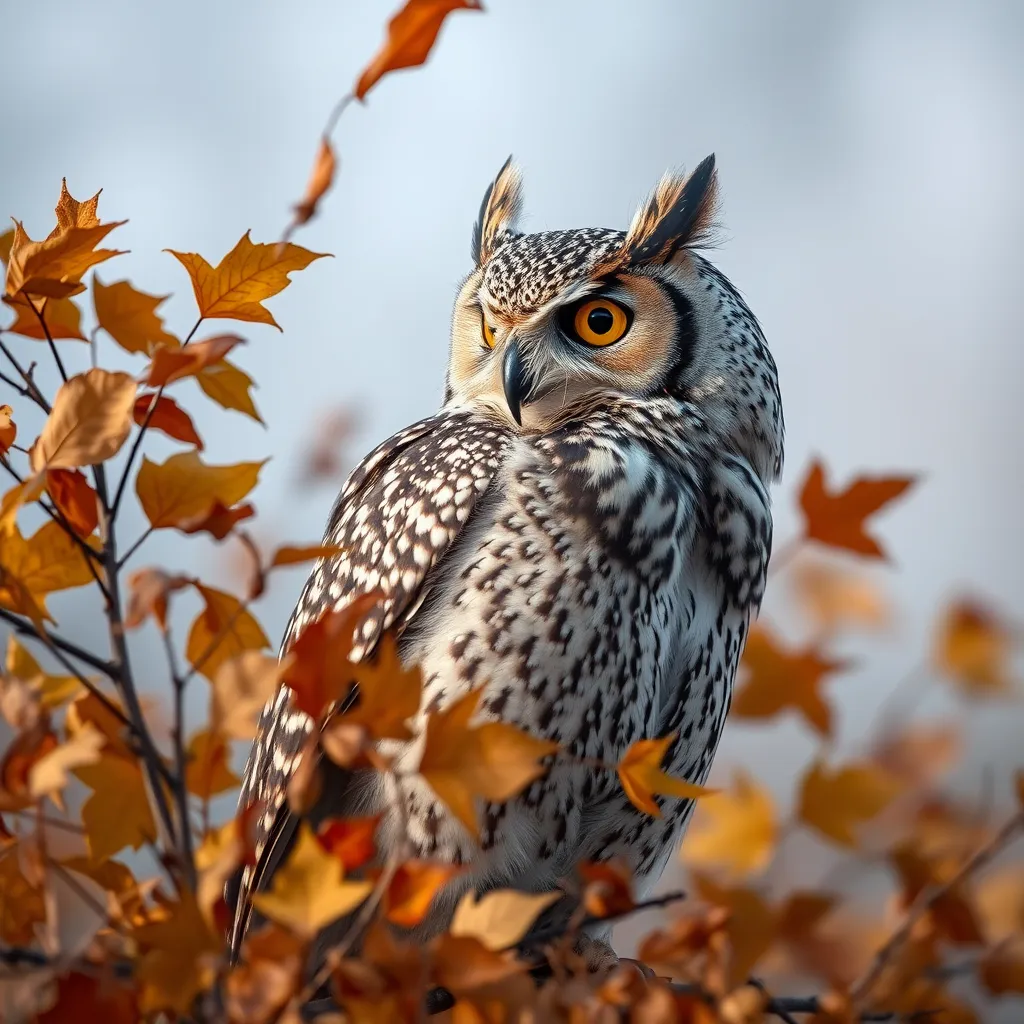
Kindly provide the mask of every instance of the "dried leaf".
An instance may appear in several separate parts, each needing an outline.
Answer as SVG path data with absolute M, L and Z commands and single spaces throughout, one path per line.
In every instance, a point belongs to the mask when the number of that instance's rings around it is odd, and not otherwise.
M 4 566 L 34 597 L 40 599 L 51 593 L 91 584 L 94 578 L 84 554 L 78 545 L 58 523 L 48 520 L 27 540 L 23 539 L 17 526 L 5 542 L 3 556 Z
M 44 672 L 37 661 L 13 634 L 8 637 L 6 660 L 6 673 L 8 677 L 29 683 L 39 699 L 43 707 L 51 710 L 61 706 L 78 695 L 82 689 L 82 685 L 78 677 L 66 675 L 54 675 Z
M 824 835 L 843 845 L 856 848 L 857 842 L 855 828 L 879 814 L 900 792 L 901 786 L 894 778 L 870 763 L 851 763 L 832 770 L 820 761 L 815 761 L 804 776 L 801 789 L 799 815 L 801 820 Z
M 162 632 L 166 627 L 169 595 L 190 585 L 194 580 L 179 574 L 171 575 L 159 569 L 148 567 L 133 572 L 127 581 L 130 595 L 124 621 L 125 628 L 134 629 L 141 625 L 149 616 L 153 616 Z
M 69 781 L 68 772 L 96 762 L 100 759 L 100 751 L 104 744 L 104 738 L 95 728 L 85 727 L 65 743 L 58 746 L 36 761 L 29 773 L 29 790 L 34 797 L 51 796 L 64 788 Z
M 340 861 L 346 873 L 367 864 L 376 854 L 376 831 L 381 819 L 381 815 L 360 817 L 351 817 L 331 819 L 321 825 L 317 833 L 317 839 L 325 850 Z
M 389 20 L 387 37 L 382 47 L 360 76 L 355 86 L 354 95 L 360 100 L 364 99 L 369 90 L 387 73 L 398 69 L 419 66 L 425 63 L 446 17 L 456 9 L 483 10 L 478 0 L 407 0 L 401 10 Z
M 325 558 L 331 558 L 343 552 L 343 548 L 332 545 L 295 546 L 285 545 L 276 549 L 269 564 L 272 568 L 276 567 L 289 566 Z
M 12 421 L 13 410 L 11 406 L 7 404 L 0 406 L 0 454 L 5 454 L 15 442 L 17 435 L 17 425 Z
M 34 473 L 45 469 L 75 468 L 104 462 L 115 454 L 125 442 L 131 429 L 131 413 L 136 394 L 136 384 L 128 374 L 94 368 L 71 378 L 59 388 L 49 415 L 38 439 L 32 447 L 30 461 Z
M 200 313 L 203 318 L 226 318 L 268 324 L 280 328 L 262 302 L 283 290 L 290 282 L 288 273 L 303 269 L 315 260 L 327 254 L 317 254 L 291 243 L 280 245 L 252 243 L 248 231 L 215 268 L 199 255 L 168 250 L 187 270 L 191 279 Z
M 991 610 L 975 602 L 963 600 L 954 603 L 947 610 L 940 624 L 934 652 L 934 660 L 939 669 L 956 683 L 964 693 L 975 696 L 1004 694 L 1012 689 L 1012 662 L 1014 651 L 1013 637 L 1010 628 Z
M 625 865 L 605 862 L 582 862 L 577 869 L 584 886 L 583 905 L 589 916 L 597 918 L 612 916 L 622 916 L 632 910 L 635 904 L 631 877 Z
M 197 583 L 197 587 L 205 602 L 205 608 L 193 622 L 187 641 L 186 653 L 189 660 L 198 671 L 212 682 L 223 664 L 246 651 L 264 649 L 270 646 L 267 637 L 257 621 L 235 596 Z
M 328 138 L 326 136 L 321 139 L 309 181 L 302 199 L 294 208 L 295 216 L 294 221 L 295 225 L 305 224 L 315 215 L 318 203 L 332 185 L 336 169 L 336 158 Z
M 148 421 L 148 428 L 159 430 L 176 440 L 193 445 L 199 450 L 203 450 L 204 445 L 196 430 L 191 417 L 168 396 L 151 393 L 145 393 L 138 396 L 133 407 L 133 419 L 140 427 Z M 155 402 L 155 407 L 151 415 L 149 410 Z
M 181 520 L 177 525 L 178 529 L 187 534 L 192 535 L 205 532 L 218 541 L 224 540 L 233 530 L 237 523 L 251 518 L 255 513 L 254 505 L 247 503 L 228 508 L 219 501 L 215 501 L 209 510 L 202 514 Z
M 413 928 L 423 921 L 435 897 L 444 885 L 462 871 L 458 865 L 442 864 L 427 861 L 407 860 L 398 867 L 385 894 L 384 901 L 385 915 L 391 923 L 404 928 Z
M 93 296 L 96 319 L 100 327 L 122 348 L 131 353 L 149 354 L 158 345 L 176 347 L 181 344 L 174 335 L 166 331 L 156 309 L 169 297 L 151 295 L 137 290 L 127 281 L 119 281 L 106 286 L 94 275 L 93 280 Z
M 486 893 L 478 899 L 475 892 L 467 892 L 456 907 L 449 930 L 453 937 L 476 938 L 487 950 L 498 951 L 513 947 L 523 939 L 542 912 L 562 897 L 560 892 L 533 894 L 506 889 L 496 889 Z
M 222 662 L 212 680 L 210 717 L 211 727 L 234 739 L 251 739 L 255 737 L 258 718 L 265 704 L 274 696 L 285 665 L 277 659 L 253 650 L 248 650 Z
M 631 803 L 640 810 L 655 817 L 661 817 L 661 811 L 653 797 L 659 795 L 685 799 L 699 799 L 717 791 L 676 778 L 665 773 L 660 766 L 669 748 L 676 738 L 675 733 L 660 739 L 639 740 L 633 743 L 619 762 L 617 769 L 621 785 Z
M 241 412 L 259 423 L 264 423 L 249 392 L 254 385 L 251 377 L 228 360 L 224 359 L 204 368 L 196 375 L 196 381 L 203 392 L 212 400 L 224 408 Z
M 187 377 L 196 376 L 209 367 L 222 361 L 236 346 L 245 344 L 245 339 L 232 333 L 212 337 L 186 346 L 174 345 L 160 345 L 152 350 L 151 362 L 143 376 L 143 382 L 150 387 L 158 388 Z
M 19 297 L 15 299 L 9 299 L 8 303 L 14 310 L 17 319 L 5 331 L 38 340 L 46 340 L 47 336 L 56 340 L 87 340 L 81 329 L 81 310 L 70 298 Z M 45 328 L 40 322 L 40 315 L 45 323 Z
M 830 632 L 840 628 L 848 629 L 854 627 L 877 629 L 885 625 L 891 617 L 891 609 L 882 591 L 872 579 L 863 573 L 850 571 L 831 562 L 815 561 L 799 563 L 792 572 L 792 584 L 804 613 L 820 630 Z
M 413 736 L 406 723 L 419 709 L 422 691 L 422 677 L 418 666 L 404 667 L 399 656 L 397 644 L 392 633 L 385 633 L 381 638 L 372 657 L 348 666 L 349 678 L 358 684 L 359 700 L 355 706 L 345 710 L 341 718 L 345 724 L 362 726 L 376 739 L 409 739 Z M 379 599 L 377 595 L 372 594 L 349 606 L 353 611 L 353 617 L 358 616 Z
M 96 762 L 76 769 L 75 775 L 93 791 L 82 806 L 81 815 L 92 861 L 108 860 L 127 846 L 137 850 L 143 845 L 155 841 L 157 834 L 146 787 L 138 761 L 112 753 L 104 753 Z
M 139 1019 L 137 996 L 131 984 L 109 976 L 97 977 L 76 970 L 58 976 L 55 1002 L 48 1010 L 35 1018 L 35 1024 L 69 1024 L 73 1021 L 88 1022 L 102 1022 L 106 1024 L 135 1024 Z
M 78 536 L 84 539 L 92 535 L 98 526 L 99 514 L 99 504 L 97 495 L 80 470 L 56 469 L 48 469 L 45 473 L 45 486 L 55 506 L 64 517 Z
M 4 494 L 3 498 L 0 502 L 0 537 L 13 532 L 16 527 L 17 514 L 22 506 L 36 500 L 43 491 L 45 484 L 45 475 L 40 472 L 27 478 Z
M 229 769 L 230 751 L 225 736 L 210 729 L 203 729 L 193 735 L 187 747 L 186 786 L 189 792 L 205 800 L 217 794 L 238 788 L 241 780 Z

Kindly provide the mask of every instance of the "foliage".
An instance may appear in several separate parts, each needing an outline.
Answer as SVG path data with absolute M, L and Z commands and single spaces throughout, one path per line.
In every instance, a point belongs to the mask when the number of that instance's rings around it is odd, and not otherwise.
M 1024 774 L 1016 777 L 1017 806 L 1003 822 L 942 792 L 937 783 L 955 759 L 962 732 L 957 722 L 917 725 L 891 714 L 860 756 L 839 760 L 829 745 L 837 731 L 831 685 L 851 665 L 832 651 L 845 633 L 885 620 L 883 602 L 862 577 L 822 561 L 795 568 L 798 593 L 814 631 L 798 648 L 765 623 L 752 627 L 732 718 L 770 721 L 795 711 L 824 746 L 797 782 L 793 811 L 785 819 L 755 772 L 737 771 L 725 789 L 704 789 L 666 774 L 660 766 L 672 736 L 641 739 L 615 764 L 588 763 L 588 769 L 615 774 L 635 807 L 655 816 L 698 799 L 697 819 L 682 849 L 693 891 L 644 902 L 618 864 L 580 864 L 575 886 L 582 910 L 565 931 L 537 933 L 528 949 L 516 948 L 558 894 L 500 890 L 460 900 L 448 932 L 423 945 L 389 928 L 414 928 L 459 868 L 404 857 L 376 858 L 376 817 L 303 823 L 285 864 L 256 902 L 270 922 L 249 936 L 236 966 L 225 957 L 225 881 L 253 858 L 254 805 L 222 824 L 211 823 L 210 800 L 239 785 L 231 766 L 233 745 L 252 740 L 260 708 L 282 682 L 319 725 L 288 795 L 294 809 L 307 807 L 320 786 L 323 761 L 365 764 L 385 775 L 400 806 L 411 784 L 426 784 L 475 832 L 481 801 L 507 802 L 569 753 L 506 724 L 477 720 L 478 691 L 429 714 L 417 768 L 398 768 L 379 741 L 409 739 L 422 692 L 418 669 L 400 664 L 393 637 L 386 634 L 372 662 L 350 665 L 354 625 L 376 594 L 310 624 L 280 662 L 250 607 L 277 569 L 332 556 L 338 549 L 286 544 L 264 559 L 244 528 L 263 461 L 208 464 L 191 416 L 166 390 L 193 378 L 207 399 L 258 420 L 247 374 L 228 359 L 244 341 L 234 333 L 196 337 L 210 318 L 278 325 L 265 303 L 320 256 L 287 240 L 315 212 L 337 169 L 329 135 L 343 102 L 329 121 L 307 190 L 281 243 L 254 243 L 247 232 L 216 265 L 195 253 L 173 252 L 193 285 L 198 319 L 180 341 L 157 312 L 164 298 L 86 274 L 121 253 L 99 246 L 120 224 L 100 221 L 98 195 L 81 203 L 62 185 L 51 234 L 33 242 L 19 221 L 0 241 L 6 271 L 3 301 L 14 316 L 0 339 L 10 403 L 0 406 L 0 462 L 13 483 L 0 502 L 0 615 L 11 629 L 0 690 L 0 709 L 13 735 L 0 759 L 0 1000 L 6 1019 L 291 1021 L 324 981 L 352 1022 L 414 1021 L 451 1005 L 458 1023 L 529 1021 L 745 1022 L 807 1013 L 819 1024 L 841 1024 L 869 1014 L 961 1023 L 979 1019 L 955 985 L 968 978 L 992 997 L 1024 992 L 1024 871 L 1012 864 L 979 883 L 977 877 L 1024 829 Z M 775 556 L 775 575 L 805 542 L 881 561 L 872 517 L 913 485 L 910 477 L 864 478 L 832 490 L 815 462 L 800 493 L 803 533 Z M 931 660 L 967 704 L 1013 695 L 1014 630 L 977 602 L 958 601 L 943 614 Z M 126 567 L 157 529 L 234 541 L 249 559 L 249 587 L 240 595 L 161 567 Z M 667 903 L 682 904 L 640 943 L 639 957 L 658 977 L 644 978 L 627 967 L 588 976 L 572 947 L 580 925 Z M 359 100 L 389 71 L 424 62 L 447 13 L 480 6 L 470 0 L 408 0 L 353 92 Z M 127 635 L 148 625 L 162 637 L 175 712 L 168 743 L 146 710 Z M 105 612 L 110 654 L 88 651 L 57 633 L 47 597 L 68 589 L 88 589 Z M 81 300 L 91 293 L 94 353 L 101 338 L 146 364 L 134 375 L 100 366 L 69 376 L 57 342 L 84 342 Z M 837 869 L 814 887 L 780 882 L 792 859 L 783 849 L 802 834 L 835 852 Z M 322 926 L 354 911 L 353 925 L 314 980 L 302 978 L 305 947 Z M 891 907 L 880 914 L 850 880 L 856 867 L 885 869 L 892 886 Z M 33 346 L 45 343 L 64 381 L 51 400 L 35 382 Z M 186 688 L 209 685 L 208 719 L 187 736 L 181 712 Z M 122 553 L 119 513 L 131 488 L 149 525 Z M 141 453 L 149 431 L 159 430 L 187 449 L 157 464 Z M 172 633 L 169 605 L 192 598 L 199 606 L 183 646 Z M 816 987 L 816 997 L 779 996 L 775 988 L 796 978 Z M 358 707 L 336 710 L 355 674 L 362 695 Z M 147 878 L 127 854 L 151 851 L 157 874 Z M 80 839 L 80 852 L 65 855 L 52 837 L 62 831 Z M 26 537 L 21 528 L 33 507 L 46 521 Z M 556 980 L 530 979 L 539 956 Z M 75 783 L 87 794 L 78 806 L 69 798 Z

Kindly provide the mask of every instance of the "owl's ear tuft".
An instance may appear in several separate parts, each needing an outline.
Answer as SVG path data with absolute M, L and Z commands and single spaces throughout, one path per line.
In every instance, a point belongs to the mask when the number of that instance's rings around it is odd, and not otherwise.
M 505 234 L 515 232 L 522 205 L 521 173 L 513 163 L 510 155 L 495 179 L 488 188 L 481 203 L 479 218 L 474 227 L 472 242 L 472 256 L 478 267 L 491 256 Z
M 666 174 L 652 193 L 636 213 L 621 250 L 621 261 L 625 266 L 668 262 L 681 248 L 697 248 L 708 242 L 709 234 L 717 209 L 717 177 L 714 154 L 703 159 L 689 176 Z

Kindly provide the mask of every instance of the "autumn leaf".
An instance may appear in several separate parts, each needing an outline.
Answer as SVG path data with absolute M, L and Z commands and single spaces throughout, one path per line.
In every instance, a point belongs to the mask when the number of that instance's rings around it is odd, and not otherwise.
M 141 426 L 148 420 L 149 428 L 159 430 L 175 439 L 194 446 L 201 451 L 204 445 L 195 428 L 191 417 L 168 396 L 151 393 L 144 393 L 135 400 L 132 413 L 135 423 Z M 150 409 L 155 401 L 155 407 L 150 414 Z
M 881 812 L 900 793 L 901 785 L 881 769 L 869 763 L 851 763 L 833 770 L 820 761 L 815 761 L 803 777 L 799 805 L 800 820 L 841 845 L 857 848 L 855 829 Z
M 787 650 L 763 625 L 755 625 L 750 629 L 740 670 L 747 678 L 733 697 L 730 714 L 740 718 L 770 718 L 787 708 L 796 709 L 821 736 L 832 736 L 832 708 L 820 694 L 820 686 L 829 675 L 847 669 L 847 663 L 822 657 L 813 647 L 798 651 Z
M 28 682 L 37 694 L 43 706 L 49 709 L 57 708 L 80 693 L 83 686 L 77 677 L 66 675 L 54 675 L 44 672 L 37 661 L 12 633 L 8 638 L 6 658 L 6 673 L 8 677 Z
M 187 747 L 186 786 L 189 792 L 207 801 L 214 795 L 239 787 L 240 779 L 229 768 L 230 750 L 224 736 L 209 729 L 203 729 L 192 736 Z
M 229 508 L 216 500 L 211 507 L 204 513 L 181 520 L 177 525 L 178 529 L 187 534 L 192 535 L 205 532 L 218 541 L 224 540 L 232 531 L 237 523 L 251 518 L 256 512 L 251 502 Z
M 139 764 L 133 759 L 107 752 L 102 754 L 96 762 L 78 767 L 75 775 L 93 791 L 82 806 L 81 815 L 91 859 L 95 861 L 107 860 L 126 847 L 136 849 L 155 840 L 157 835 L 146 787 Z
M 17 435 L 17 425 L 12 421 L 13 410 L 11 406 L 7 404 L 0 406 L 0 454 L 5 454 L 15 442 Z
M 317 840 L 325 850 L 340 861 L 345 872 L 355 870 L 372 860 L 376 853 L 376 832 L 382 815 L 371 816 L 337 818 L 329 820 L 320 826 L 317 832 Z
M 15 530 L 18 511 L 25 505 L 38 499 L 45 486 L 45 475 L 41 473 L 36 473 L 17 484 L 3 495 L 0 505 L 0 537 Z
M 98 213 L 98 202 L 102 189 L 88 200 L 80 201 L 73 198 L 68 190 L 66 178 L 62 178 L 61 192 L 55 210 L 57 225 L 50 233 L 48 238 L 54 238 L 64 231 L 73 227 L 86 228 L 93 227 L 99 224 Z
M 37 798 L 46 795 L 54 796 L 67 785 L 69 771 L 93 764 L 99 760 L 104 741 L 100 732 L 91 726 L 82 729 L 67 741 L 42 756 L 31 768 L 29 774 L 29 788 L 32 795 Z
M 215 268 L 199 255 L 168 250 L 185 267 L 191 279 L 200 314 L 203 318 L 226 318 L 268 324 L 281 329 L 262 302 L 283 290 L 290 282 L 288 273 L 303 269 L 315 260 L 328 254 L 317 254 L 291 243 L 278 244 L 252 243 L 247 232 Z
M 290 566 L 323 558 L 331 558 L 343 552 L 344 548 L 333 545 L 319 545 L 299 546 L 285 545 L 276 549 L 270 560 L 270 567 L 277 567 Z
M 385 893 L 384 900 L 385 915 L 392 924 L 405 928 L 413 928 L 423 921 L 436 895 L 447 882 L 461 872 L 462 868 L 456 865 L 416 860 L 407 860 L 398 867 Z
M 162 319 L 157 313 L 157 308 L 169 297 L 150 295 L 136 289 L 127 281 L 118 281 L 106 286 L 94 275 L 92 288 L 95 313 L 98 324 L 120 347 L 131 353 L 149 354 L 157 344 L 177 347 L 180 343 L 175 336 L 165 330 Z
M 406 0 L 404 6 L 388 23 L 387 37 L 381 49 L 359 77 L 353 93 L 360 100 L 364 99 L 369 90 L 387 73 L 395 70 L 422 65 L 427 59 L 445 19 L 452 12 L 459 9 L 482 10 L 479 0 Z
M 210 722 L 212 728 L 233 739 L 251 739 L 255 736 L 258 718 L 264 706 L 276 692 L 285 664 L 256 650 L 247 650 L 222 662 L 212 680 Z
M 203 392 L 213 401 L 223 408 L 241 412 L 259 423 L 264 423 L 250 394 L 250 390 L 254 385 L 251 377 L 225 358 L 202 369 L 196 376 L 196 381 Z
M 306 224 L 315 214 L 318 203 L 332 185 L 336 168 L 336 158 L 328 138 L 324 135 L 321 139 L 309 181 L 302 199 L 294 208 L 294 226 Z
M 686 834 L 682 848 L 682 857 L 687 863 L 701 867 L 723 867 L 737 880 L 761 873 L 771 862 L 778 836 L 778 827 L 773 800 L 768 790 L 755 783 L 745 772 L 737 770 L 731 789 L 706 798 L 698 806 L 693 824 Z
M 193 622 L 187 641 L 186 652 L 188 659 L 199 672 L 212 682 L 223 664 L 245 651 L 269 648 L 269 641 L 259 624 L 249 611 L 243 607 L 239 599 L 228 593 L 200 584 L 196 585 L 205 603 L 205 608 Z
M 193 583 L 192 579 L 179 574 L 173 575 L 152 567 L 134 571 L 128 579 L 129 600 L 125 615 L 124 624 L 126 629 L 134 629 L 141 625 L 148 617 L 153 616 L 162 632 L 166 628 L 169 594 L 183 589 Z
M 97 528 L 99 517 L 99 504 L 97 495 L 80 470 L 56 469 L 47 469 L 45 473 L 45 485 L 54 505 L 64 517 L 78 536 L 84 539 L 90 536 Z
M 589 916 L 596 918 L 625 915 L 635 907 L 632 879 L 625 863 L 593 862 L 582 862 L 576 867 L 584 886 L 583 895 L 583 905 Z
M 22 582 L 0 562 L 0 606 L 26 617 L 41 631 L 47 619 L 52 619 L 45 608 Z
M 237 335 L 225 334 L 216 336 L 185 346 L 160 345 L 153 350 L 150 364 L 142 378 L 145 384 L 151 387 L 158 388 L 185 378 L 197 375 L 210 366 L 219 362 L 236 347 L 245 343 L 245 339 Z
M 833 492 L 827 491 L 823 465 L 816 461 L 811 468 L 800 495 L 800 505 L 804 515 L 806 536 L 827 545 L 873 557 L 886 558 L 884 552 L 877 540 L 866 532 L 866 520 L 906 491 L 915 481 L 915 477 L 862 477 L 857 479 L 844 490 Z
M 169 528 L 199 516 L 205 516 L 218 501 L 227 508 L 241 501 L 255 486 L 264 461 L 218 466 L 205 464 L 196 451 L 190 451 L 170 457 L 161 465 L 144 458 L 136 480 L 136 491 L 144 512 L 153 528 Z
M 890 775 L 915 788 L 921 788 L 932 784 L 948 770 L 960 757 L 962 742 L 960 731 L 954 726 L 913 726 L 896 735 L 883 735 L 879 737 L 871 753 L 871 759 Z
M 128 374 L 95 368 L 72 377 L 58 389 L 53 405 L 39 438 L 32 447 L 30 459 L 34 473 L 43 469 L 76 468 L 103 462 L 115 455 L 127 438 L 131 428 L 131 413 L 136 395 L 136 384 Z
M 87 340 L 81 329 L 81 310 L 70 298 L 45 298 L 20 296 L 7 301 L 16 314 L 16 320 L 5 331 L 38 340 L 46 340 L 48 334 L 52 340 Z M 46 325 L 40 323 L 40 315 Z
M 373 738 L 402 740 L 411 738 L 412 734 L 405 722 L 419 711 L 422 689 L 422 677 L 418 666 L 404 667 L 399 656 L 397 645 L 393 633 L 383 634 L 371 658 L 348 665 L 350 679 L 358 684 L 359 700 L 354 707 L 346 709 L 341 717 L 346 724 L 363 726 Z M 364 601 L 351 605 L 354 617 L 377 600 L 376 595 L 369 595 Z
M 523 939 L 542 912 L 563 896 L 560 892 L 533 894 L 507 889 L 496 889 L 488 892 L 478 898 L 475 892 L 467 892 L 456 907 L 449 930 L 451 936 L 478 939 L 488 950 L 499 951 L 513 947 Z
M 270 891 L 255 894 L 252 899 L 256 909 L 270 919 L 285 926 L 301 937 L 312 939 L 324 925 L 357 908 L 374 888 L 370 881 L 345 881 L 341 862 L 321 847 L 309 826 L 304 822 L 299 825 L 296 840 L 282 867 L 275 873 Z
M 940 623 L 933 656 L 937 668 L 954 681 L 964 693 L 975 696 L 1004 694 L 1012 690 L 1012 661 L 1014 654 L 1014 640 L 1010 628 L 990 609 L 976 602 L 961 599 L 947 609 Z
M 661 817 L 661 811 L 652 796 L 659 795 L 687 799 L 697 799 L 717 792 L 668 775 L 660 767 L 669 748 L 675 739 L 675 733 L 663 738 L 640 740 L 633 743 L 618 764 L 617 769 L 621 785 L 632 804 L 640 810 L 655 817 Z
M 891 610 L 885 596 L 875 582 L 866 574 L 852 572 L 831 562 L 819 561 L 801 561 L 791 572 L 792 585 L 802 608 L 807 617 L 824 631 L 830 632 L 840 628 L 862 627 L 869 629 L 877 629 L 885 625 L 891 617 Z
M 122 720 L 111 709 L 108 704 L 120 709 L 120 701 L 116 698 L 108 698 L 106 703 L 100 700 L 94 692 L 84 692 L 68 708 L 65 723 L 68 736 L 75 735 L 81 729 L 91 725 L 100 731 L 106 741 L 105 751 L 126 759 L 134 757 L 134 749 L 127 739 L 127 729 Z
M 42 604 L 42 600 L 47 594 L 90 584 L 94 578 L 81 548 L 57 522 L 47 521 L 27 540 L 23 538 L 16 526 L 4 543 L 4 568 Z

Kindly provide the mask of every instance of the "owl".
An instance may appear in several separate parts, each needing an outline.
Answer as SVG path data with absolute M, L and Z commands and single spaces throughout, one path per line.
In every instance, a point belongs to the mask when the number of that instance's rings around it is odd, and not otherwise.
M 381 597 L 356 628 L 353 661 L 371 657 L 384 630 L 394 632 L 402 660 L 422 669 L 423 696 L 414 732 L 422 731 L 424 716 L 480 688 L 479 718 L 506 721 L 562 747 L 547 773 L 508 803 L 482 806 L 480 835 L 471 835 L 422 779 L 404 784 L 404 813 L 387 778 L 370 770 L 343 771 L 324 761 L 326 777 L 310 823 L 345 814 L 382 814 L 377 841 L 382 854 L 404 840 L 414 856 L 464 867 L 439 895 L 418 934 L 424 938 L 444 929 L 462 892 L 503 887 L 568 893 L 552 912 L 570 913 L 567 880 L 583 861 L 625 861 L 641 893 L 657 880 L 684 830 L 693 804 L 660 797 L 660 818 L 634 808 L 610 770 L 636 740 L 673 736 L 663 767 L 674 775 L 703 784 L 719 742 L 748 628 L 763 596 L 772 535 L 769 486 L 782 472 L 784 424 L 776 367 L 756 319 L 732 284 L 702 256 L 715 215 L 717 182 L 713 156 L 688 175 L 665 175 L 625 231 L 593 228 L 521 233 L 521 176 L 509 160 L 485 193 L 472 239 L 473 267 L 456 298 L 441 410 L 394 435 L 366 457 L 347 480 L 330 517 L 324 540 L 342 552 L 315 565 L 287 630 L 284 649 L 318 616 L 373 591 Z M 236 953 L 252 917 L 249 896 L 269 884 L 297 831 L 283 793 L 312 725 L 283 688 L 265 709 L 246 769 L 241 802 L 265 801 L 255 865 L 239 881 L 232 941 Z M 604 931 L 583 934 L 579 949 L 591 966 L 615 961 Z M 394 751 L 400 765 L 415 769 L 421 747 L 415 740 Z M 321 953 L 338 935 L 329 928 L 321 938 Z

